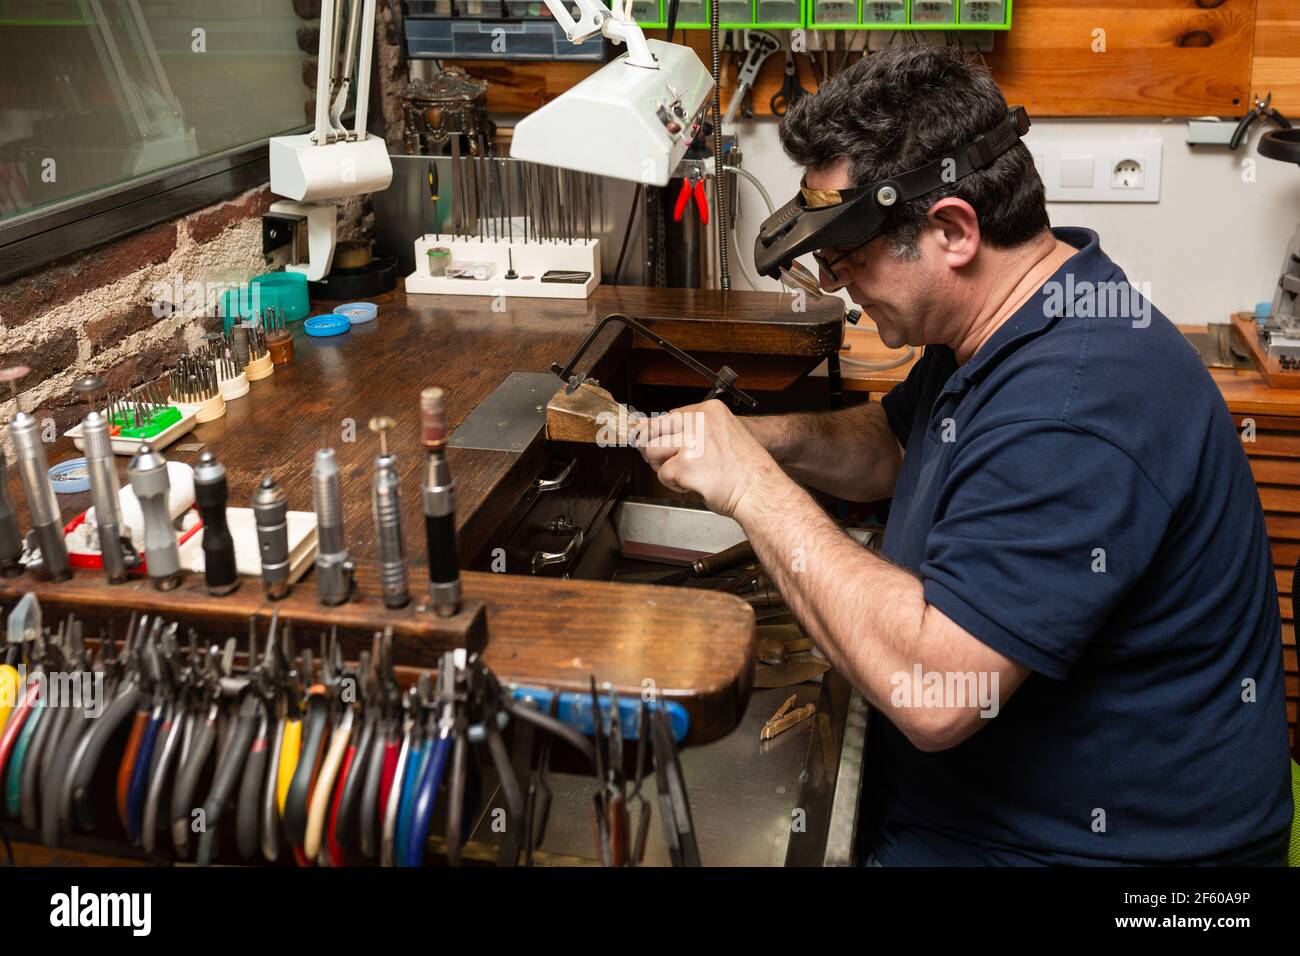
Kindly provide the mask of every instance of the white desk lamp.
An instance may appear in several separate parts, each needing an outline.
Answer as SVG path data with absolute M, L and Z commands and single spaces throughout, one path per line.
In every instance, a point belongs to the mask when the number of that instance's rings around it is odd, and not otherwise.
M 512 158 L 664 187 L 697 134 L 713 87 L 712 76 L 691 48 L 658 40 L 647 40 L 631 14 L 631 0 L 613 0 L 617 12 L 610 12 L 597 0 L 575 0 L 582 18 L 574 22 L 563 0 L 545 0 L 569 40 L 578 44 L 598 33 L 627 45 L 628 51 L 520 121 L 515 125 L 510 151 Z
M 310 281 L 319 281 L 330 272 L 336 240 L 337 200 L 383 190 L 392 182 L 392 168 L 385 140 L 366 133 L 375 17 L 375 0 L 350 0 L 345 48 L 339 49 L 345 0 L 324 0 L 321 11 L 317 78 L 315 128 L 311 133 L 270 138 L 270 190 L 288 199 L 272 203 L 270 212 L 305 217 L 308 225 L 308 263 L 286 267 L 290 271 L 304 272 Z M 355 75 L 356 107 L 352 129 L 345 127 L 342 119 L 354 81 L 353 60 L 358 61 Z

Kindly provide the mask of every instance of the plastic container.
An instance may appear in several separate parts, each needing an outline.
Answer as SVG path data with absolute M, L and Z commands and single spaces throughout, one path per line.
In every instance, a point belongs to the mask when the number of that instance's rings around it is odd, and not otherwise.
M 250 283 L 256 287 L 254 300 L 260 309 L 274 308 L 283 312 L 284 317 L 287 322 L 302 320 L 311 314 L 307 280 L 304 273 L 281 271 L 259 275 L 253 278 Z
M 309 336 L 320 337 L 329 337 L 338 335 L 350 329 L 351 323 L 346 316 L 332 314 L 312 316 L 304 322 L 304 330 Z
M 55 492 L 61 494 L 72 494 L 90 491 L 90 481 L 86 458 L 76 458 L 61 462 L 49 468 L 49 476 Z
M 377 317 L 378 307 L 372 302 L 353 302 L 337 306 L 332 310 L 334 314 L 346 317 L 352 326 L 364 324 L 374 321 Z
M 569 42 L 559 24 L 553 21 L 519 21 L 483 19 L 407 19 L 403 27 L 408 55 L 413 58 L 438 58 L 588 62 L 606 62 L 611 58 L 612 46 L 606 42 L 585 42 L 577 45 Z

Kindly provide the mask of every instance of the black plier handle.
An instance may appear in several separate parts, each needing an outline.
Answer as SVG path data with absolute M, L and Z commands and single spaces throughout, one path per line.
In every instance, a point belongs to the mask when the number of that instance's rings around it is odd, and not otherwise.
M 1290 121 L 1275 108 L 1271 106 L 1272 95 L 1270 90 L 1263 99 L 1256 97 L 1253 108 L 1244 115 L 1238 124 L 1231 137 L 1229 143 L 1230 151 L 1238 149 L 1251 127 L 1258 121 L 1268 119 L 1280 128 L 1289 129 L 1293 127 Z

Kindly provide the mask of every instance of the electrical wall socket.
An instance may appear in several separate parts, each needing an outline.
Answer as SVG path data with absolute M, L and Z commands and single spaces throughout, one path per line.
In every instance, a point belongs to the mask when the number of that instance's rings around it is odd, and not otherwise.
M 1106 202 L 1121 203 L 1158 202 L 1160 197 L 1162 142 L 1157 140 L 1117 141 L 1088 140 L 1040 141 L 1031 138 L 1026 141 L 1046 188 L 1046 197 L 1049 202 Z

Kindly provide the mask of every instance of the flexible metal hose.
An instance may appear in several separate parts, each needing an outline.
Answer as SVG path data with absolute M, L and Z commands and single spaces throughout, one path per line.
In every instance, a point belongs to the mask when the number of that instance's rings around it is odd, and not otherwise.
M 720 98 L 721 76 L 720 25 L 719 0 L 710 0 L 710 48 L 713 85 L 711 110 L 715 192 L 714 209 L 718 224 L 717 229 L 720 273 L 719 277 L 720 289 L 730 290 L 730 278 L 728 248 L 728 231 L 729 217 L 725 178 L 724 180 Z

